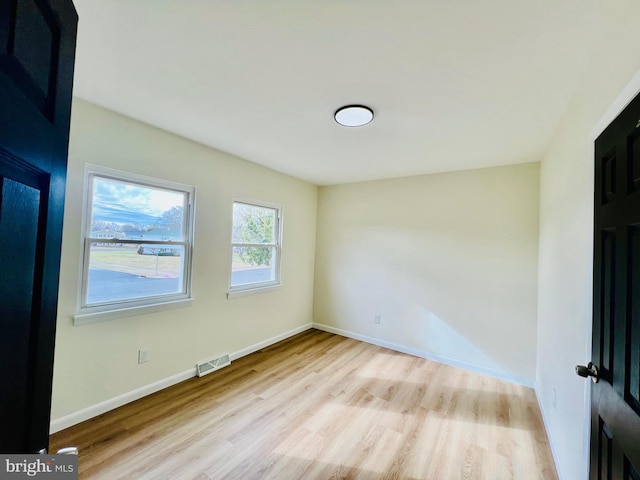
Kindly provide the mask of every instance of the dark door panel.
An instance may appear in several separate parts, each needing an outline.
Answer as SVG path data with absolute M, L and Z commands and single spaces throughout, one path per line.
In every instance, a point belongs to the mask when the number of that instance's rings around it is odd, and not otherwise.
M 590 478 L 601 480 L 637 479 L 640 468 L 640 96 L 627 107 L 597 139 L 595 145 L 594 245 L 592 362 L 598 369 L 598 381 L 592 389 L 591 454 Z
M 48 448 L 52 377 L 62 225 L 77 17 L 71 0 L 0 0 L 0 266 L 0 426 L 0 453 L 33 453 Z

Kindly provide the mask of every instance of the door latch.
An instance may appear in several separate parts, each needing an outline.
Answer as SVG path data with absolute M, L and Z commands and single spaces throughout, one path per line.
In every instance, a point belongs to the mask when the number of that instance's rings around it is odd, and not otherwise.
M 598 383 L 599 380 L 598 375 L 598 370 L 596 366 L 590 361 L 587 366 L 579 365 L 575 367 L 576 374 L 582 377 L 586 378 L 590 378 L 594 383 Z
M 78 455 L 78 448 L 76 447 L 66 447 L 57 451 L 57 454 L 72 455 Z

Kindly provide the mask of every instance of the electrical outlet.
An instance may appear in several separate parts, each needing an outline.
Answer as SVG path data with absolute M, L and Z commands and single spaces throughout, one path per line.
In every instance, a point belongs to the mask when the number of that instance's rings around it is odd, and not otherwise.
M 140 349 L 138 353 L 138 364 L 140 364 L 145 363 L 149 361 L 149 350 L 147 349 Z
M 554 387 L 552 390 L 552 406 L 555 410 L 556 408 L 556 401 L 557 397 L 556 390 Z
M 374 324 L 380 324 L 381 322 L 381 316 L 382 315 L 378 314 L 374 316 Z

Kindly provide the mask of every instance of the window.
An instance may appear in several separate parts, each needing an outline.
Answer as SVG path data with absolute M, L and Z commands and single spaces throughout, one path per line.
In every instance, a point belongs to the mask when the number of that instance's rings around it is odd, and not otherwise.
M 280 285 L 280 259 L 281 247 L 282 207 L 253 200 L 242 200 L 237 199 L 233 203 L 232 250 L 229 297 L 236 293 L 243 293 Z
M 108 317 L 115 317 L 133 313 L 143 307 L 164 307 L 191 299 L 190 279 L 193 233 L 194 187 L 88 165 L 86 176 L 86 195 L 83 231 L 82 283 L 80 290 L 79 312 L 74 322 L 86 323 Z

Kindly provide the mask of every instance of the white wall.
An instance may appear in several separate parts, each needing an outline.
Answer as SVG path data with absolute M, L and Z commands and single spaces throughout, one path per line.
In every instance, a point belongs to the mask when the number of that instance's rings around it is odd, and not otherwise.
M 585 480 L 588 476 L 589 454 L 589 382 L 575 375 L 573 366 L 590 361 L 592 296 L 593 200 L 593 132 L 599 133 L 605 125 L 599 121 L 628 81 L 640 67 L 640 45 L 637 22 L 640 17 L 640 2 L 625 1 L 600 2 L 600 30 L 594 33 L 594 45 L 584 46 L 593 50 L 591 67 L 561 124 L 557 128 L 554 140 L 541 165 L 537 374 L 537 390 L 561 480 Z M 605 38 L 620 46 L 615 51 L 605 50 L 599 46 L 610 42 L 598 42 L 598 38 Z M 635 90 L 624 93 L 627 102 L 640 86 L 640 80 Z M 610 112 L 608 122 L 614 118 Z
M 397 346 L 406 351 L 485 371 L 531 385 L 535 376 L 539 168 L 536 163 L 319 188 L 314 309 L 314 322 Z M 373 324 L 377 313 L 381 316 L 380 325 Z
M 197 361 L 222 352 L 233 353 L 287 332 L 309 326 L 312 320 L 312 308 L 317 190 L 314 186 L 201 145 L 76 99 L 73 105 L 63 243 L 53 394 L 52 420 L 58 420 L 117 397 L 194 368 Z M 195 300 L 191 307 L 73 327 L 71 316 L 75 315 L 81 250 L 80 233 L 85 162 L 197 186 L 196 227 L 193 275 L 193 293 Z M 284 205 L 284 222 L 282 268 L 282 288 L 276 291 L 226 300 L 225 294 L 228 287 L 232 198 L 235 194 Z M 137 365 L 138 348 L 149 348 L 151 361 Z

